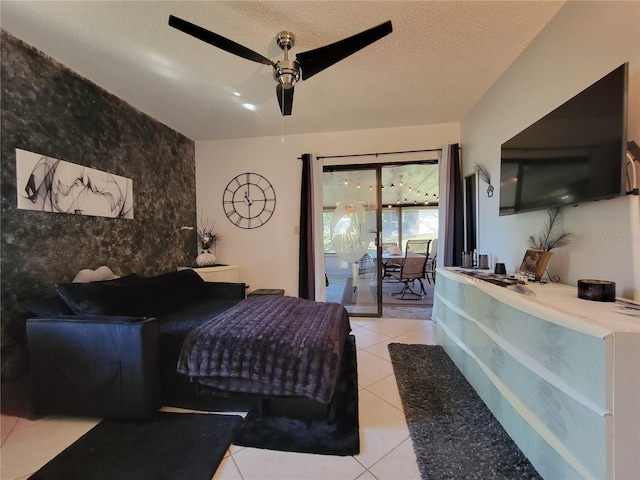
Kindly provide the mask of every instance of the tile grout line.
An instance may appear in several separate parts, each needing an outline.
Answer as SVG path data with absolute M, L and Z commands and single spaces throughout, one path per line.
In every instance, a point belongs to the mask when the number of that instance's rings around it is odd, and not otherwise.
M 365 467 L 367 472 L 371 474 L 375 479 L 379 478 L 372 472 L 369 470 L 380 463 L 386 458 L 399 448 L 407 441 L 412 441 L 410 435 L 407 438 L 402 441 L 388 452 L 382 457 L 368 468 Z M 412 447 L 413 449 L 413 444 Z M 414 454 L 415 456 L 415 451 Z M 417 464 L 417 459 L 416 462 Z
M 378 395 L 372 391 L 368 389 L 368 386 L 367 388 L 363 388 L 363 390 L 365 390 L 369 393 L 387 404 L 397 410 L 404 415 L 404 410 L 397 407 Z M 374 385 L 380 382 L 380 381 L 388 379 L 390 377 L 394 377 L 395 380 L 395 373 L 393 373 L 389 375 L 371 385 Z M 397 389 L 397 385 L 396 383 L 396 387 Z

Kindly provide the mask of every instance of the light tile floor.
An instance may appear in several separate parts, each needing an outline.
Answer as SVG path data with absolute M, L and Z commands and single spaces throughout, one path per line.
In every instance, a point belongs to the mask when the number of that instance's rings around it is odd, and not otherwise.
M 344 457 L 293 453 L 232 446 L 214 476 L 213 480 L 415 480 L 420 478 L 387 347 L 391 342 L 408 343 L 436 344 L 435 323 L 430 320 L 375 318 L 352 318 L 351 322 L 357 345 L 361 452 L 357 455 Z M 34 472 L 98 423 L 99 419 L 89 419 L 46 417 L 35 421 L 2 415 L 0 427 L 2 445 L 0 452 L 0 477 L 4 480 L 25 480 Z

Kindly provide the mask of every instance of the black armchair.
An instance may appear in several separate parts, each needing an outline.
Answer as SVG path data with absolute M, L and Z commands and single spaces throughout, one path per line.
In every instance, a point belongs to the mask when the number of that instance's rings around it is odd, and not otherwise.
M 194 270 L 171 271 L 154 277 L 139 277 L 134 274 L 114 280 L 85 283 L 57 283 L 57 296 L 34 301 L 30 308 L 38 317 L 27 320 L 27 339 L 36 414 L 65 414 L 114 418 L 143 418 L 151 416 L 164 401 L 182 395 L 190 399 L 195 393 L 195 386 L 189 382 L 189 378 L 176 372 L 176 363 L 182 342 L 187 332 L 242 301 L 246 296 L 245 283 L 205 282 Z
M 48 318 L 32 318 L 27 321 L 27 334 L 35 408 L 38 414 L 68 414 L 100 417 L 140 419 L 149 417 L 161 406 L 158 367 L 158 325 L 154 318 L 108 316 L 88 317 L 61 316 Z

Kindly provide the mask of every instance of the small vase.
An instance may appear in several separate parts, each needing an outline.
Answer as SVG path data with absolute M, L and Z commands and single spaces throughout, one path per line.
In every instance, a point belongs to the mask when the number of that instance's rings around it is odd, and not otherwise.
M 208 251 L 202 251 L 196 258 L 196 264 L 201 267 L 207 266 L 211 266 L 215 265 L 216 261 L 216 256 Z

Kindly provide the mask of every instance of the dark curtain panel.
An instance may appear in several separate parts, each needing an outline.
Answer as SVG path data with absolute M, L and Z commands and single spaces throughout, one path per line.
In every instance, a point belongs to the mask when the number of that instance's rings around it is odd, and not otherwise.
M 310 154 L 302 154 L 302 160 L 303 166 L 302 170 L 300 220 L 299 259 L 299 288 L 298 297 L 306 299 L 315 300 L 315 263 L 313 237 L 313 188 L 312 163 L 313 159 Z
M 445 249 L 444 266 L 460 266 L 462 262 L 462 252 L 464 248 L 464 196 L 462 172 L 460 160 L 460 153 L 459 144 L 449 145 L 449 175 L 447 188 L 449 193 L 447 199 L 448 203 L 447 205 Z

